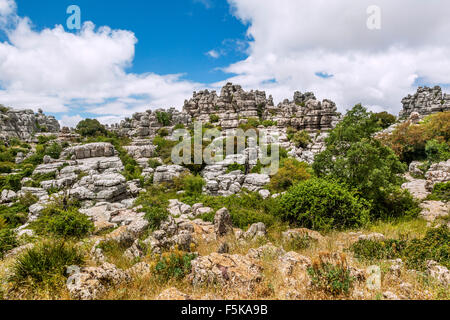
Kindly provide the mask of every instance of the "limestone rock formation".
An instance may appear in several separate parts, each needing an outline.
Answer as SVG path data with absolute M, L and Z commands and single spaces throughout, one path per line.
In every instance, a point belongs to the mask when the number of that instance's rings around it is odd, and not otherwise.
M 435 86 L 434 88 L 424 87 L 419 87 L 414 95 L 409 95 L 402 100 L 403 109 L 400 113 L 400 118 L 408 118 L 415 112 L 419 114 L 419 116 L 423 116 L 438 112 L 449 111 L 450 109 L 450 94 L 442 93 L 441 87 Z
M 2 107 L 0 109 L 0 139 L 5 140 L 12 138 L 17 138 L 22 140 L 29 141 L 32 139 L 34 134 L 42 132 L 54 133 L 58 133 L 60 129 L 59 122 L 52 116 L 47 116 L 40 112 L 35 114 L 32 110 L 18 110 Z

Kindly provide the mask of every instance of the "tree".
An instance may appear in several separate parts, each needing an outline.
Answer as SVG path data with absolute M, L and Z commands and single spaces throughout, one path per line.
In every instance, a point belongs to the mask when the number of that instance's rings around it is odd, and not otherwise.
M 107 134 L 107 130 L 106 129 L 98 120 L 94 119 L 86 119 L 79 122 L 76 128 L 76 130 L 81 136 L 86 137 L 93 137 Z
M 329 137 L 326 141 L 327 149 L 315 157 L 313 168 L 318 177 L 329 177 L 336 180 L 352 189 L 356 189 L 361 196 L 372 203 L 372 208 L 371 212 L 372 218 L 384 218 L 415 213 L 417 207 L 410 194 L 399 189 L 403 179 L 398 175 L 406 171 L 407 166 L 403 164 L 391 149 L 372 137 L 379 127 L 370 114 L 361 105 L 357 105 L 346 115 L 341 123 L 331 132 Z

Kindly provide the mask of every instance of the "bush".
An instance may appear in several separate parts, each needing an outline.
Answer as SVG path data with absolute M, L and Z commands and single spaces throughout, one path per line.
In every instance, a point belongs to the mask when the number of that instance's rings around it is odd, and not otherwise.
M 314 261 L 312 266 L 307 269 L 308 273 L 311 278 L 312 286 L 318 289 L 335 296 L 341 295 L 343 294 L 348 295 L 353 286 L 354 278 L 350 275 L 350 271 L 345 260 L 345 257 L 341 256 L 341 260 L 334 263 L 329 262 L 328 260 L 321 255 L 318 261 Z
M 390 114 L 389 113 L 384 111 L 385 112 L 376 113 L 372 114 L 372 117 L 380 127 L 380 128 L 385 129 L 396 123 L 397 119 L 394 115 Z
M 236 163 L 232 163 L 234 164 L 229 165 L 227 169 L 226 173 L 229 173 L 234 171 L 238 171 L 238 170 L 242 172 L 243 173 L 247 172 L 246 171 L 245 165 Z
M 154 266 L 152 271 L 158 281 L 165 283 L 172 279 L 179 280 L 183 279 L 185 276 L 191 272 L 191 261 L 195 259 L 197 255 L 193 253 L 187 253 L 177 250 L 174 251 L 165 253 L 164 252 L 161 256 L 159 260 Z
M 409 242 L 403 253 L 403 256 L 406 261 L 406 266 L 411 269 L 422 270 L 426 270 L 426 262 L 429 260 L 433 260 L 442 265 L 450 269 L 450 231 L 446 225 L 444 225 L 438 228 L 431 229 L 427 232 L 424 238 L 420 239 L 414 239 Z
M 165 126 L 169 126 L 171 122 L 172 118 L 172 114 L 165 112 L 161 111 L 157 111 L 156 114 L 157 120 L 161 125 Z
M 269 120 L 264 120 L 261 124 L 265 127 L 277 126 L 278 122 L 277 124 L 277 121 Z
M 0 259 L 3 259 L 4 254 L 9 251 L 18 246 L 18 242 L 17 241 L 16 236 L 13 230 L 4 228 L 0 228 Z
M 238 195 L 233 195 L 228 197 L 203 195 L 195 197 L 185 197 L 180 200 L 183 202 L 192 205 L 201 202 L 207 207 L 211 207 L 213 209 L 210 213 L 206 214 L 201 217 L 203 220 L 213 222 L 215 213 L 218 210 L 225 207 L 229 210 L 233 225 L 244 230 L 254 223 L 262 222 L 269 227 L 276 223 L 278 220 L 276 215 L 277 211 L 278 199 L 269 198 L 264 199 L 257 193 L 243 192 Z
M 322 179 L 313 179 L 301 182 L 290 189 L 280 200 L 279 214 L 282 220 L 298 226 L 316 230 L 323 230 L 328 231 L 334 229 L 343 229 L 360 227 L 364 225 L 368 222 L 369 216 L 368 206 L 367 202 L 359 198 L 354 194 L 335 182 Z
M 31 223 L 31 226 L 37 234 L 45 235 L 50 234 L 57 237 L 80 239 L 90 234 L 94 229 L 94 225 L 90 219 L 85 215 L 79 212 L 76 207 L 68 207 L 66 208 L 62 207 L 58 204 L 53 204 L 45 208 L 37 220 Z
M 157 132 L 160 137 L 167 137 L 169 134 L 168 130 L 166 128 L 162 128 L 157 131 L 159 132 Z
M 54 159 L 59 159 L 62 149 L 61 145 L 55 142 L 49 146 L 45 148 L 45 155 L 47 155 Z
M 157 147 L 156 150 L 158 156 L 162 159 L 164 163 L 171 163 L 172 149 L 179 143 L 176 141 L 167 140 L 161 137 L 158 136 L 153 139 L 153 144 Z
M 160 166 L 162 165 L 158 160 L 154 159 L 149 159 L 148 162 L 149 167 L 153 169 L 155 169 Z
M 103 135 L 107 135 L 107 131 L 105 127 L 98 120 L 94 119 L 86 119 L 79 122 L 76 128 L 77 133 L 84 137 L 94 137 Z
M 307 131 L 303 130 L 297 132 L 293 135 L 291 140 L 295 145 L 298 148 L 306 148 L 312 141 L 310 136 Z
M 187 196 L 193 196 L 201 194 L 204 186 L 205 186 L 206 182 L 205 181 L 202 177 L 197 175 L 197 176 L 192 175 L 188 174 L 190 175 L 185 175 L 182 179 L 183 190 L 185 191 Z
M 0 165 L 0 173 L 10 173 L 12 172 L 14 168 L 14 164 L 13 163 L 5 162 L 1 162 Z
M 356 258 L 370 261 L 375 260 L 396 259 L 402 256 L 402 252 L 406 246 L 407 242 L 402 240 L 396 240 L 391 239 L 384 241 L 360 240 L 353 244 L 349 249 L 354 253 Z
M 66 272 L 67 267 L 74 265 L 81 266 L 84 264 L 84 258 L 81 252 L 75 247 L 67 243 L 60 241 L 56 242 L 45 242 L 37 245 L 27 251 L 17 259 L 12 269 L 13 273 L 10 280 L 17 285 L 19 285 L 31 282 L 36 284 L 44 282 L 57 280 L 63 278 Z
M 212 114 L 210 116 L 210 122 L 213 123 L 218 123 L 220 119 L 218 115 Z
M 28 207 L 23 205 L 19 203 L 14 203 L 14 204 L 10 206 L 0 205 L 0 218 L 3 218 L 6 222 L 10 228 L 15 228 L 22 225 L 27 221 L 28 217 Z
M 152 187 L 145 193 L 140 195 L 135 201 L 135 206 L 142 206 L 142 210 L 141 208 L 140 211 L 145 213 L 145 219 L 149 221 L 149 228 L 152 230 L 157 230 L 162 222 L 167 219 L 168 215 L 167 208 L 169 203 L 167 198 L 165 196 L 165 190 L 161 188 L 157 187 Z
M 292 186 L 297 183 L 301 181 L 310 179 L 312 177 L 308 171 L 309 167 L 308 164 L 299 161 L 295 159 L 287 159 L 282 162 L 282 166 L 275 175 L 272 176 L 269 186 L 269 189 L 276 192 L 281 192 L 285 191 Z
M 445 225 L 438 228 L 434 228 L 427 231 L 426 235 L 422 239 L 402 240 L 398 240 L 390 239 L 382 241 L 366 240 L 361 240 L 352 245 L 350 249 L 358 259 L 372 260 L 391 259 L 401 258 L 406 264 L 407 268 L 424 271 L 426 268 L 426 261 L 433 260 L 442 265 L 448 268 L 450 267 L 450 231 Z
M 397 217 L 417 211 L 417 205 L 407 193 L 399 190 L 403 180 L 400 174 L 407 170 L 407 166 L 401 162 L 391 149 L 370 136 L 379 128 L 362 106 L 357 106 L 345 116 L 343 122 L 330 132 L 330 136 L 326 141 L 327 146 L 326 150 L 315 157 L 313 168 L 318 177 L 330 177 L 346 185 L 350 188 L 355 188 L 361 196 L 372 203 L 371 215 L 373 219 Z M 348 127 L 343 127 L 344 123 Z M 392 212 L 392 208 L 397 209 Z
M 432 193 L 427 198 L 428 200 L 445 201 L 450 201 L 450 182 L 445 182 L 447 183 L 438 183 L 434 185 Z
M 445 161 L 450 158 L 450 147 L 449 143 L 445 142 L 440 143 L 436 140 L 429 140 L 431 141 L 427 141 L 425 148 L 425 152 L 429 161 L 429 162 L 434 163 Z

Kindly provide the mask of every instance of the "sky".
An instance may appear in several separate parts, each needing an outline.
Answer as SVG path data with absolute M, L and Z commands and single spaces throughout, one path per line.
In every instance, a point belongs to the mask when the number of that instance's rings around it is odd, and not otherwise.
M 239 83 L 245 90 L 258 89 L 273 95 L 276 103 L 293 96 L 294 91 L 313 91 L 319 99 L 330 99 L 336 102 L 341 113 L 360 102 L 375 112 L 384 110 L 397 114 L 401 108 L 401 98 L 414 93 L 418 85 L 440 85 L 447 89 L 450 82 L 450 20 L 446 17 L 450 9 L 450 2 L 443 0 L 247 0 L 108 1 L 104 0 L 0 0 L 0 104 L 20 109 L 43 109 L 45 113 L 53 115 L 65 126 L 74 126 L 84 118 L 96 118 L 105 123 L 115 123 L 135 113 L 150 109 L 175 107 L 181 109 L 185 99 L 189 99 L 194 91 L 205 89 L 219 90 L 227 82 Z M 81 10 L 81 30 L 69 30 L 67 8 L 76 4 Z M 369 28 L 367 22 L 375 17 L 378 28 Z M 375 3 L 379 11 L 368 10 Z

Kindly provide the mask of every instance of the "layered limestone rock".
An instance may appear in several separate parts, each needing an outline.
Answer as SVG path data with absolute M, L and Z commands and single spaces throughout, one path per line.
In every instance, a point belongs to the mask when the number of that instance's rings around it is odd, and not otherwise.
M 400 113 L 400 118 L 407 118 L 411 116 L 411 114 L 415 112 L 422 116 L 428 115 L 439 112 L 448 111 L 450 110 L 450 94 L 442 93 L 441 87 L 435 86 L 434 88 L 424 87 L 419 87 L 414 95 L 409 95 L 402 100 L 403 109 Z
M 34 134 L 41 132 L 54 133 L 58 133 L 60 130 L 59 122 L 52 116 L 46 116 L 41 112 L 35 113 L 31 110 L 16 110 L 3 107 L 0 110 L 0 139 L 5 140 L 16 138 L 27 141 L 32 140 Z

